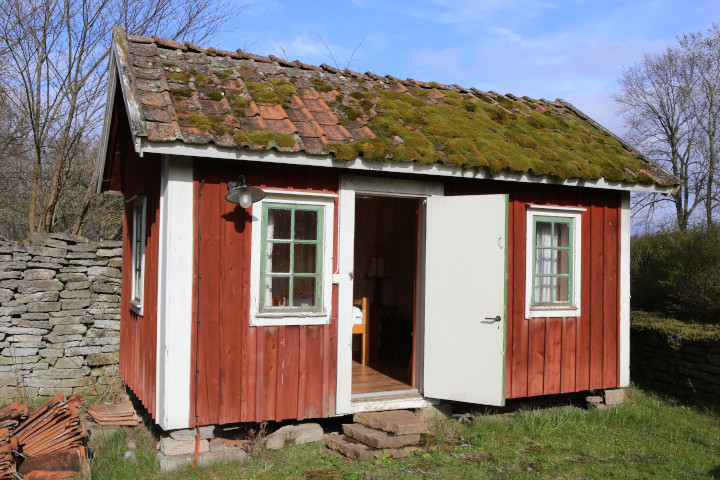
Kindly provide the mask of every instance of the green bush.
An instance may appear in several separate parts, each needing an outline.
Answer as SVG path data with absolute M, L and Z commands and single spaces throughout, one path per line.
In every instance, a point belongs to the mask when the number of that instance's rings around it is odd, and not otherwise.
M 631 300 L 633 309 L 660 312 L 682 319 L 689 319 L 712 323 L 720 323 L 720 228 L 683 231 L 668 231 L 633 238 L 631 242 Z

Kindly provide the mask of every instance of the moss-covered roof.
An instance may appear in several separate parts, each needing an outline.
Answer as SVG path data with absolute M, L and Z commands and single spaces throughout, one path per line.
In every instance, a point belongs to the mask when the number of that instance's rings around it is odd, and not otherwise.
M 337 160 L 362 159 L 375 162 L 410 162 L 451 165 L 469 169 L 485 169 L 493 175 L 502 171 L 554 176 L 559 178 L 600 179 L 633 183 L 677 185 L 677 179 L 563 100 L 548 101 L 446 85 L 336 69 L 325 64 L 318 67 L 273 57 L 261 57 L 241 51 L 229 52 L 153 37 L 126 36 L 116 28 L 114 46 L 122 52 L 124 83 L 134 90 L 125 96 L 136 102 L 142 121 L 133 124 L 134 134 L 158 142 L 182 142 L 190 144 L 214 144 L 223 147 L 259 150 L 272 148 L 287 152 L 302 151 L 310 155 L 333 154 Z

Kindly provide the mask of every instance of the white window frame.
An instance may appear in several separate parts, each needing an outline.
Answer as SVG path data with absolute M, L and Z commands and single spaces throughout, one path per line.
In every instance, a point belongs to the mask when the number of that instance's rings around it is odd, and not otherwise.
M 564 207 L 527 205 L 526 249 L 525 319 L 540 317 L 577 317 L 581 316 L 581 233 L 581 214 L 584 208 Z M 572 291 L 573 305 L 567 306 L 532 306 L 533 291 L 534 285 L 533 281 L 534 247 L 533 237 L 534 231 L 534 222 L 536 216 L 545 217 L 554 217 L 570 219 L 573 221 L 573 241 L 572 264 L 573 274 Z
M 316 325 L 330 324 L 332 310 L 332 286 L 334 235 L 334 200 L 337 195 L 329 194 L 313 194 L 302 192 L 266 191 L 266 197 L 262 200 L 253 204 L 252 209 L 250 303 L 250 326 Z M 290 311 L 274 312 L 260 312 L 261 267 L 262 235 L 262 212 L 264 203 L 280 204 L 321 206 L 324 210 L 323 215 L 324 223 L 322 227 L 323 269 L 321 278 L 322 290 L 320 312 L 294 312 Z
M 145 276 L 145 255 L 146 233 L 146 218 L 147 198 L 143 195 L 132 198 L 129 202 L 132 202 L 132 234 L 131 239 L 132 245 L 131 268 L 131 310 L 139 315 L 143 315 L 144 298 L 145 288 L 144 282 Z M 136 279 L 135 272 L 136 262 L 139 256 L 140 265 L 140 273 L 139 286 Z M 142 208 L 142 212 L 140 225 L 138 225 L 136 210 L 138 207 Z M 142 240 L 139 253 L 137 250 L 137 238 L 138 232 Z

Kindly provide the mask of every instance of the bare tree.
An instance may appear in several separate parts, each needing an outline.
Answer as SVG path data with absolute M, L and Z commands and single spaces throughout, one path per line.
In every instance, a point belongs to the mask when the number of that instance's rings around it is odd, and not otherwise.
M 696 160 L 692 154 L 697 131 L 692 116 L 692 93 L 695 80 L 692 69 L 683 56 L 676 48 L 668 48 L 660 55 L 646 55 L 641 62 L 624 70 L 619 79 L 621 93 L 613 97 L 629 131 L 629 140 L 683 181 L 683 185 L 670 200 L 674 203 L 678 227 L 686 230 L 691 215 L 701 200 L 702 180 L 697 176 Z M 654 195 L 645 195 L 637 199 L 636 209 L 652 208 L 665 199 Z
M 3 14 L 0 18 L 0 52 L 5 69 L 0 84 L 6 91 L 16 93 L 9 97 L 13 108 L 28 124 L 28 137 L 26 142 L 32 167 L 27 212 L 27 228 L 29 233 L 36 231 L 50 232 L 59 228 L 81 230 L 92 200 L 92 174 L 87 171 L 87 152 L 94 149 L 97 143 L 107 82 L 107 69 L 111 28 L 120 25 L 128 34 L 151 35 L 202 42 L 213 36 L 222 25 L 241 11 L 230 0 L 1 0 Z M 81 199 L 70 201 L 67 197 L 70 192 Z
M 319 54 L 327 58 L 336 69 L 348 69 L 355 63 L 361 60 L 354 58 L 358 51 L 365 41 L 364 37 L 355 47 L 349 57 L 348 57 L 340 51 L 335 52 L 330 48 L 321 35 L 315 32 L 315 34 L 323 46 L 323 49 L 315 49 Z
M 663 165 L 682 181 L 682 187 L 670 198 L 645 194 L 635 196 L 634 213 L 642 212 L 651 217 L 655 208 L 667 201 L 673 202 L 678 229 L 686 229 L 690 224 L 702 221 L 708 226 L 713 226 L 713 218 L 720 206 L 718 165 L 720 153 L 720 26 L 714 25 L 707 31 L 677 37 L 677 44 L 656 55 L 646 55 L 642 62 L 625 69 L 619 79 L 621 93 L 614 97 L 629 133 L 630 140 L 648 155 Z
M 705 221 L 708 227 L 713 225 L 713 212 L 717 205 L 717 199 L 713 189 L 717 179 L 717 167 L 720 148 L 720 28 L 715 24 L 705 34 L 699 33 L 679 37 L 679 46 L 686 62 L 692 65 L 692 70 L 696 80 L 693 84 L 691 99 L 692 117 L 697 129 L 698 134 L 695 147 L 696 153 L 701 163 L 703 172 Z

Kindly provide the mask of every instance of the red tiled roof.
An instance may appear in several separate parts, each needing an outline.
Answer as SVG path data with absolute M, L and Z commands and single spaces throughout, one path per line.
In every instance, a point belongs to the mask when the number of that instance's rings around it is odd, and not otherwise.
M 334 154 L 339 159 L 362 157 L 367 160 L 433 162 L 497 172 L 503 170 L 569 178 L 605 178 L 610 180 L 675 185 L 679 181 L 566 102 L 540 100 L 439 84 L 337 69 L 324 64 L 318 67 L 270 56 L 262 57 L 238 50 L 234 52 L 200 48 L 192 44 L 154 37 L 127 36 L 117 28 L 114 35 L 115 49 L 122 51 L 120 73 L 133 92 L 125 92 L 127 102 L 135 102 L 141 118 L 132 125 L 134 135 L 156 142 L 178 142 L 257 150 L 272 148 L 286 152 L 302 151 L 310 155 Z

